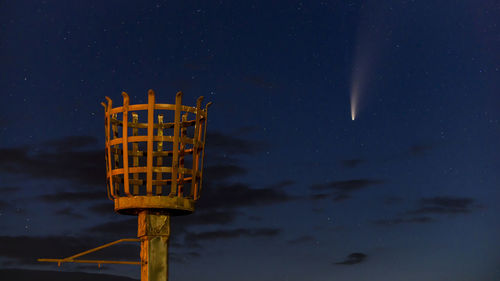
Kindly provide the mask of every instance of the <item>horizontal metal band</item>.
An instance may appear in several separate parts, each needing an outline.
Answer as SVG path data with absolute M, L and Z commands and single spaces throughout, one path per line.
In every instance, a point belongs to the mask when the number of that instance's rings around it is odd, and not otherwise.
M 147 173 L 147 167 L 129 167 L 128 172 L 129 170 L 129 174 L 140 173 Z M 172 167 L 153 167 L 152 172 L 155 173 L 171 173 L 172 171 Z M 124 174 L 124 169 L 122 168 L 118 168 L 120 169 L 113 169 L 107 176 L 109 177 L 110 173 L 112 175 L 110 176 L 120 175 Z M 182 168 L 178 168 L 179 173 L 192 175 L 194 170 L 186 168 Z
M 158 129 L 158 128 L 162 129 L 166 129 L 173 128 L 175 124 L 173 122 L 169 123 L 164 123 L 158 124 L 160 123 L 155 123 L 152 128 Z M 128 122 L 127 126 L 131 128 L 141 128 L 145 129 L 149 126 L 148 125 L 147 123 L 138 123 Z M 188 120 L 190 121 L 185 121 L 181 122 L 181 127 L 190 127 L 195 126 L 196 120 Z M 123 124 L 124 123 L 120 120 L 111 118 L 111 122 L 112 124 L 116 124 L 118 126 L 122 126 Z M 204 120 L 203 116 L 200 120 Z
M 167 179 L 157 180 L 153 179 L 152 181 L 152 185 L 170 185 L 171 181 L 171 179 Z M 129 179 L 129 184 L 131 185 L 135 185 L 146 186 L 146 180 L 140 179 Z M 123 183 L 123 178 L 118 176 L 118 175 L 113 176 L 114 183 Z M 183 183 L 191 183 L 192 177 L 187 177 L 183 179 Z M 118 196 L 113 196 L 116 197 L 120 197 Z
M 128 143 L 139 142 L 146 142 L 148 137 L 146 136 L 128 136 Z M 173 136 L 153 136 L 153 141 L 160 142 L 160 141 L 167 142 L 173 142 L 174 140 Z M 185 137 L 181 137 L 183 138 L 180 138 L 181 142 L 187 144 L 194 144 L 194 138 Z M 122 144 L 123 142 L 122 138 L 116 138 L 109 141 L 109 145 L 113 145 Z M 203 146 L 203 144 L 200 140 L 197 145 Z
M 175 111 L 175 104 L 155 104 L 154 107 L 155 110 L 168 110 Z M 147 110 L 148 105 L 146 104 L 136 104 L 134 105 L 129 105 L 128 110 L 131 111 Z M 196 114 L 197 112 L 196 108 L 194 107 L 189 106 L 181 105 L 181 109 L 182 111 L 191 113 Z M 110 110 L 110 114 L 114 114 L 121 113 L 124 111 L 123 106 L 119 107 L 113 108 Z M 201 109 L 199 113 L 203 116 L 206 117 L 206 110 Z
M 132 105 L 129 105 L 128 108 L 129 112 L 130 111 L 147 110 L 147 104 L 136 104 Z M 124 111 L 123 106 L 119 107 L 113 108 L 110 110 L 110 114 L 122 113 Z
M 165 157 L 172 156 L 173 152 L 171 151 L 153 151 L 153 157 Z M 146 157 L 146 151 L 135 151 L 129 150 L 128 153 L 129 157 L 133 156 L 136 157 Z M 122 154 L 122 149 L 116 148 L 111 148 L 111 153 L 116 154 L 121 156 Z M 191 147 L 190 149 L 186 149 L 179 155 L 189 155 L 193 153 L 193 149 Z

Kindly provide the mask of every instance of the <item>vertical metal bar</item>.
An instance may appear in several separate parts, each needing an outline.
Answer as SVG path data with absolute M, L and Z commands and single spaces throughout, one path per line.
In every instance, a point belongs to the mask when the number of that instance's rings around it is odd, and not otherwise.
M 197 185 L 196 186 L 199 161 L 199 142 L 202 140 L 198 137 L 199 135 L 200 128 L 201 110 L 201 104 L 203 100 L 203 96 L 200 96 L 197 100 L 196 108 L 196 112 L 194 134 L 193 155 L 192 178 L 190 196 L 194 199 L 195 197 Z
M 133 165 L 134 167 L 138 167 L 139 165 L 138 150 L 138 145 L 137 141 L 132 143 L 133 161 Z M 134 112 L 132 114 L 132 122 L 134 125 L 132 132 L 133 136 L 137 136 L 138 134 L 138 129 L 137 125 L 138 121 L 138 114 Z M 139 193 L 139 185 L 134 183 L 133 188 L 133 195 L 138 195 Z M 139 174 L 137 173 L 133 173 L 133 179 L 135 180 L 139 180 Z
M 111 196 L 110 199 L 115 196 L 113 188 L 113 183 L 111 173 L 112 168 L 111 163 L 111 154 L 109 142 L 110 142 L 110 113 L 112 102 L 110 98 L 106 97 L 108 103 L 107 107 L 103 102 L 103 106 L 105 106 L 105 127 L 106 133 L 105 131 L 106 144 L 105 149 L 106 147 L 106 155 L 107 177 L 109 178 L 108 187 L 108 198 L 110 193 Z
M 203 131 L 203 141 L 202 145 L 203 145 L 201 161 L 200 168 L 201 171 L 203 169 L 204 155 L 205 150 L 206 134 L 207 125 L 208 117 L 208 108 L 212 103 L 213 102 L 209 102 L 206 106 L 204 111 L 205 115 L 205 119 Z M 203 178 L 204 177 L 200 176 L 199 184 L 198 197 L 194 196 L 195 201 L 199 196 L 200 191 L 201 193 L 202 184 L 202 180 Z
M 180 149 L 179 158 L 179 177 L 178 192 L 177 190 L 178 197 L 183 197 L 184 174 L 183 170 L 184 166 L 185 144 L 182 140 L 185 136 L 186 138 L 187 128 L 181 125 Z M 182 121 L 183 123 L 187 121 L 187 113 L 182 116 Z
M 118 169 L 119 167 L 119 161 L 118 148 L 118 144 L 116 144 L 112 146 L 115 150 L 114 154 L 113 152 L 114 162 L 114 169 Z M 118 137 L 118 127 L 116 124 L 112 124 L 113 139 L 119 138 Z M 114 193 L 117 195 L 115 196 L 119 196 L 119 182 L 115 182 L 113 187 Z M 116 113 L 111 115 L 111 118 L 117 120 L 117 115 Z M 113 167 L 110 168 L 113 170 Z
M 163 136 L 163 114 L 159 114 L 158 117 L 158 126 L 157 135 L 159 136 Z M 159 156 L 157 156 L 157 167 L 159 167 L 163 166 L 163 157 Z M 159 151 L 159 152 L 163 150 L 163 141 L 158 141 L 157 144 L 157 151 Z M 156 189 L 156 194 L 161 196 L 162 192 L 162 186 L 157 184 Z M 158 172 L 157 174 L 156 172 L 157 180 L 162 180 L 162 172 Z
M 200 187 L 200 184 L 198 180 L 201 178 L 200 173 L 202 169 L 201 167 L 200 169 L 200 154 L 204 147 L 200 148 L 198 144 L 197 158 L 196 165 L 196 179 L 193 197 L 194 200 L 197 200 Z M 202 137 L 203 127 L 203 123 L 199 123 L 198 135 L 195 137 L 199 140 L 199 144 L 201 143 L 202 147 L 203 145 Z
M 122 139 L 122 153 L 123 151 L 122 157 L 124 174 L 124 191 L 127 196 L 132 196 L 129 189 L 129 178 L 128 155 L 128 117 L 129 97 L 126 92 L 122 92 L 123 100 L 123 108 Z
M 172 168 L 171 179 L 171 191 L 170 195 L 173 196 L 177 193 L 177 183 L 178 161 L 179 138 L 180 122 L 181 107 L 182 97 L 182 92 L 178 92 L 176 95 L 175 111 L 174 124 L 173 148 Z
M 147 195 L 150 196 L 152 195 L 152 191 L 153 157 L 153 138 L 154 116 L 155 94 L 153 90 L 148 90 L 148 123 L 147 127 L 148 131 L 147 140 Z

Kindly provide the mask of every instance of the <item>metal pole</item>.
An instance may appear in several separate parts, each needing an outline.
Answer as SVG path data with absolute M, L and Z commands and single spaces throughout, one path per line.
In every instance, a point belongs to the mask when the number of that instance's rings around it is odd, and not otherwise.
M 141 281 L 168 281 L 168 249 L 170 230 L 170 215 L 156 212 L 149 210 L 142 210 L 138 216 L 138 236 L 141 241 Z

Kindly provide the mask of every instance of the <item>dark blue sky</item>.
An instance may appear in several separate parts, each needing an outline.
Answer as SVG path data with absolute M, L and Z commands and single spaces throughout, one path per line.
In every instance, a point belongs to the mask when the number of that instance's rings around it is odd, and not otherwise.
M 500 279 L 499 208 L 500 72 L 500 4 L 496 1 L 372 1 L 261 1 L 180 1 L 13 1 L 0 3 L 0 185 L 0 267 L 23 271 L 0 270 L 0 274 L 42 274 L 35 270 L 47 270 L 53 280 L 67 279 L 60 270 L 139 277 L 139 267 L 108 266 L 98 270 L 96 266 L 37 264 L 36 257 L 60 258 L 116 239 L 136 236 L 136 218 L 113 214 L 113 203 L 106 199 L 104 156 L 104 131 L 102 102 L 107 95 L 121 105 L 121 91 L 127 91 L 133 104 L 146 102 L 148 89 L 154 89 L 159 103 L 174 103 L 176 91 L 184 91 L 184 104 L 194 106 L 198 95 L 214 103 L 209 112 L 204 188 L 195 215 L 173 219 L 171 280 L 404 280 L 455 281 Z M 138 259 L 138 247 L 124 245 L 95 257 Z M 356 120 L 351 120 L 351 91 L 356 89 Z M 118 280 L 102 274 L 93 280 Z

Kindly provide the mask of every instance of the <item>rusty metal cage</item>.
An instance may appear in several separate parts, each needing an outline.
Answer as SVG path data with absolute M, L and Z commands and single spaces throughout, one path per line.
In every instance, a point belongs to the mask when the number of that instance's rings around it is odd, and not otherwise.
M 194 212 L 195 203 L 199 198 L 202 184 L 203 164 L 207 119 L 207 110 L 211 103 L 202 108 L 203 96 L 197 99 L 196 107 L 182 105 L 182 91 L 176 94 L 175 104 L 155 104 L 155 94 L 153 90 L 148 91 L 148 103 L 131 105 L 129 95 L 123 91 L 123 106 L 113 108 L 111 99 L 106 97 L 107 103 L 102 103 L 105 109 L 105 151 L 108 198 L 114 201 L 116 211 L 123 214 L 136 215 L 143 210 L 150 210 L 171 215 L 184 215 Z M 145 121 L 141 122 L 139 111 L 146 111 Z

